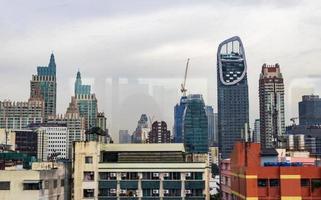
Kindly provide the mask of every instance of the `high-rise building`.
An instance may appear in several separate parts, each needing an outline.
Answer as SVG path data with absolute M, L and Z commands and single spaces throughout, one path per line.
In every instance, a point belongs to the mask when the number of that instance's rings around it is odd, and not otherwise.
M 69 142 L 68 147 L 68 152 L 71 152 L 72 144 L 75 141 L 84 141 L 85 139 L 85 118 L 81 117 L 79 112 L 77 103 L 75 97 L 72 97 L 69 106 L 66 111 L 65 115 L 63 115 L 49 116 L 48 121 L 48 123 L 60 123 L 65 124 L 67 125 L 69 138 L 68 139 Z
M 177 143 L 182 143 L 183 141 L 182 133 L 183 129 L 182 125 L 183 121 L 183 116 L 186 105 L 187 98 L 186 96 L 182 96 L 180 100 L 180 103 L 175 105 L 174 110 L 174 142 Z
M 39 123 L 43 122 L 44 116 L 44 101 L 39 96 L 37 97 L 35 96 L 31 98 L 26 102 L 20 102 L 4 101 L 0 102 L 0 128 L 11 129 L 19 129 L 26 128 L 29 124 L 34 123 Z
M 209 146 L 213 146 L 215 142 L 215 137 L 214 133 L 215 135 L 214 128 L 215 130 L 214 125 L 215 127 L 214 114 L 213 107 L 211 106 L 205 106 L 205 110 L 208 121 L 208 144 Z
M 198 94 L 192 94 L 187 96 L 187 101 L 186 108 L 184 112 L 183 119 L 183 139 L 185 147 L 187 152 L 194 153 L 208 153 L 208 120 L 205 111 L 205 104 L 202 95 Z
M 255 119 L 253 133 L 253 141 L 256 143 L 260 143 L 260 119 Z
M 129 130 L 119 130 L 119 142 L 120 144 L 124 144 L 131 143 L 131 136 L 128 131 Z
M 152 125 L 151 130 L 148 135 L 148 143 L 171 143 L 171 135 L 169 130 L 167 130 L 167 125 L 165 121 L 154 121 Z
M 218 113 L 214 113 L 214 141 L 216 144 L 217 145 L 219 141 L 219 137 L 218 124 Z
M 96 127 L 98 127 L 102 129 L 103 131 L 107 131 L 107 118 L 106 118 L 104 113 L 103 112 L 99 112 L 97 115 Z
M 279 64 L 272 65 L 268 65 L 264 64 L 260 75 L 259 84 L 260 115 L 260 132 L 261 148 L 276 148 L 281 146 L 279 139 L 285 132 L 284 106 L 284 83 Z
M 48 66 L 38 66 L 37 69 L 37 73 L 36 75 L 32 75 L 32 79 L 30 83 L 31 90 L 30 91 L 30 96 L 31 98 L 36 97 L 38 96 L 39 90 L 45 104 L 44 112 L 45 118 L 45 122 L 49 115 L 56 115 L 56 91 L 57 93 L 56 86 L 56 65 L 55 61 L 54 54 L 51 54 L 50 61 Z
M 302 125 L 310 126 L 315 125 L 321 125 L 321 98 L 319 98 L 319 95 L 304 95 L 303 97 L 302 95 L 302 100 L 303 101 L 299 102 L 299 124 Z
M 249 123 L 249 102 L 248 95 L 247 72 L 247 66 L 244 48 L 241 40 L 237 35 L 224 41 L 219 45 L 217 53 L 217 73 L 218 105 L 218 119 L 219 141 L 220 152 L 223 158 L 227 158 L 232 151 L 234 143 L 242 138 L 242 132 Z
M 82 83 L 80 71 L 78 71 L 75 83 L 75 97 L 77 101 L 80 116 L 85 118 L 85 125 L 86 129 L 93 128 L 91 127 L 96 127 L 98 110 L 97 101 L 95 94 L 92 94 L 90 85 L 83 85 Z
M 146 114 L 142 114 L 140 120 L 139 120 L 136 128 L 132 135 L 132 143 L 146 143 L 148 139 L 148 134 L 150 130 L 150 127 L 148 118 Z

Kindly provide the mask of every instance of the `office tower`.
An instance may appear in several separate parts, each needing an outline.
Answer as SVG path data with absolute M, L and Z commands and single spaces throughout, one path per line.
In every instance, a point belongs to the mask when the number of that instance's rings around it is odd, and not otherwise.
M 132 143 L 146 143 L 148 138 L 148 134 L 150 130 L 150 126 L 149 123 L 150 123 L 146 114 L 142 114 L 140 120 L 139 120 L 136 128 L 132 135 Z
M 44 116 L 44 110 L 45 106 L 44 102 L 41 97 L 40 97 L 35 96 L 30 98 L 27 102 L 16 102 L 8 101 L 8 100 L 0 102 L 0 128 L 9 129 L 21 129 L 27 127 L 29 124 L 34 123 L 39 123 L 43 122 Z
M 58 123 L 66 124 L 67 126 L 69 138 L 68 139 L 69 143 L 68 147 L 68 151 L 71 152 L 72 144 L 75 141 L 84 141 L 85 139 L 85 118 L 81 117 L 79 112 L 77 102 L 75 98 L 76 97 L 72 97 L 66 112 L 64 115 L 49 116 L 48 121 L 48 123 Z
M 103 112 L 99 112 L 97 115 L 96 127 L 98 127 L 105 131 L 107 130 L 107 126 L 106 124 L 107 118 L 106 118 L 104 113 Z
M 241 39 L 237 35 L 224 41 L 219 45 L 217 53 L 217 67 L 218 111 L 219 146 L 222 157 L 227 158 L 232 151 L 234 143 L 242 138 L 242 132 L 247 124 L 249 124 L 249 104 L 248 95 L 247 72 L 247 67 L 245 53 Z
M 258 143 L 260 143 L 260 119 L 255 119 L 253 133 L 253 142 Z
M 23 128 L 25 129 L 15 130 L 14 129 L 15 135 L 15 150 L 18 152 L 23 153 L 31 157 L 40 159 L 40 157 L 38 157 L 38 153 L 42 148 L 39 147 L 42 145 L 38 145 L 38 141 L 41 141 L 39 137 L 38 138 L 38 133 L 34 130 Z
M 67 124 L 59 123 L 44 123 L 42 124 L 35 124 L 30 126 L 31 129 L 35 130 L 38 134 L 39 135 L 45 135 L 44 138 L 47 138 L 47 149 L 43 148 L 44 149 L 44 155 L 43 161 L 53 161 L 57 159 L 67 159 L 69 158 L 68 149 L 69 140 Z M 38 145 L 43 142 L 42 140 L 38 141 Z
M 169 130 L 167 130 L 167 125 L 165 121 L 156 121 L 154 122 L 153 122 L 151 130 L 148 135 L 148 143 L 171 143 L 171 135 Z
M 177 143 L 183 143 L 183 139 L 182 135 L 183 127 L 182 128 L 183 122 L 183 116 L 186 105 L 187 98 L 186 96 L 182 96 L 180 100 L 180 103 L 175 105 L 174 110 L 174 142 Z
M 32 75 L 32 79 L 30 83 L 31 90 L 30 91 L 30 96 L 31 98 L 39 96 L 38 95 L 38 91 L 40 91 L 40 94 L 44 100 L 45 106 L 44 110 L 45 120 L 45 122 L 49 115 L 56 115 L 56 91 L 57 93 L 56 86 L 56 66 L 55 59 L 53 54 L 51 54 L 50 61 L 48 66 L 38 66 L 37 69 L 37 73 L 36 75 Z
M 183 119 L 183 139 L 185 147 L 187 152 L 194 153 L 208 153 L 208 120 L 205 111 L 205 104 L 202 95 L 198 94 L 192 94 L 187 96 L 187 101 L 186 108 L 184 112 Z
M 281 73 L 279 64 L 272 65 L 268 65 L 264 64 L 260 75 L 259 84 L 259 90 L 260 112 L 260 132 L 261 148 L 273 148 L 282 147 L 279 145 L 283 145 L 279 142 L 280 135 L 281 137 L 285 132 L 284 107 L 284 85 L 283 78 Z
M 214 117 L 213 107 L 211 106 L 205 106 L 205 110 L 208 121 L 208 144 L 209 146 L 213 146 L 215 142 L 214 127 L 215 126 Z
M 207 162 L 186 162 L 185 157 L 186 153 L 183 144 L 114 144 L 102 145 L 97 142 L 75 142 L 74 164 L 72 177 L 74 177 L 72 191 L 74 199 L 162 199 L 166 200 L 171 199 L 189 199 L 210 200 L 209 185 L 209 180 L 210 168 Z
M 299 102 L 299 124 L 302 125 L 310 126 L 317 125 L 321 125 L 321 97 L 320 99 L 318 95 L 304 95 L 303 97 L 302 95 L 302 100 L 303 101 Z
M 119 142 L 120 144 L 124 144 L 131 143 L 131 136 L 128 131 L 129 130 L 119 130 Z
M 214 113 L 214 139 L 215 145 L 218 145 L 219 139 L 218 123 L 218 113 Z
M 75 83 L 75 97 L 77 101 L 80 116 L 85 118 L 85 128 L 88 129 L 94 127 L 96 127 L 96 123 L 98 110 L 97 105 L 97 100 L 95 94 L 92 94 L 90 85 L 83 85 L 82 83 L 80 71 L 78 71 Z

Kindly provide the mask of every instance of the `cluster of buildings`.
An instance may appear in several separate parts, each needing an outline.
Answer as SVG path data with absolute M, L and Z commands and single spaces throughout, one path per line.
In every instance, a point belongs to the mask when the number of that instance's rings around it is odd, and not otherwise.
M 73 95 L 65 114 L 56 114 L 56 65 L 53 53 L 47 66 L 37 67 L 37 74 L 32 76 L 30 84 L 30 97 L 27 102 L 0 101 L 0 196 L 6 199 L 82 199 L 114 200 L 119 199 L 149 200 L 153 199 L 172 200 L 209 200 L 214 193 L 219 193 L 221 199 L 227 200 L 238 199 L 318 199 L 321 195 L 321 161 L 313 157 L 321 154 L 321 99 L 316 95 L 305 95 L 299 105 L 299 124 L 295 124 L 295 118 L 291 119 L 294 123 L 290 127 L 285 127 L 284 102 L 284 82 L 279 64 L 271 65 L 263 64 L 259 80 L 260 119 L 256 119 L 251 132 L 249 121 L 249 99 L 247 77 L 247 65 L 244 45 L 239 37 L 233 37 L 224 41 L 219 45 L 217 53 L 217 83 L 218 109 L 216 114 L 213 107 L 206 104 L 201 94 L 186 94 L 186 90 L 174 108 L 174 123 L 172 134 L 165 121 L 153 121 L 147 114 L 142 114 L 133 133 L 126 130 L 119 130 L 119 144 L 115 144 L 108 133 L 105 114 L 98 111 L 98 102 L 95 94 L 91 92 L 91 86 L 82 84 L 81 73 L 77 72 Z

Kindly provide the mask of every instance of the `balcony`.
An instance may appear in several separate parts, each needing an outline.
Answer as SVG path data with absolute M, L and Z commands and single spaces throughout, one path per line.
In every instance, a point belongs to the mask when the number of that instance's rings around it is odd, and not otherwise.
M 182 186 L 181 181 L 163 181 L 163 188 L 166 189 L 181 189 Z
M 143 180 L 142 183 L 142 188 L 145 189 L 159 189 L 160 187 L 160 181 L 154 181 L 150 180 L 146 181 L 148 180 Z
M 136 180 L 121 180 L 120 183 L 120 188 L 123 189 L 138 189 L 138 181 Z
M 198 181 L 194 180 L 196 181 L 185 181 L 185 189 L 205 189 L 205 181 Z
M 98 197 L 98 200 L 117 200 L 117 197 Z
M 182 198 L 180 197 L 163 197 L 163 200 L 182 200 Z
M 99 189 L 105 188 L 109 189 L 113 188 L 111 189 L 116 189 L 117 187 L 117 181 L 115 180 L 108 180 L 104 181 L 99 181 L 98 185 Z
M 205 197 L 186 197 L 185 200 L 205 200 Z
M 158 197 L 143 197 L 140 199 L 145 200 L 160 200 L 160 198 Z

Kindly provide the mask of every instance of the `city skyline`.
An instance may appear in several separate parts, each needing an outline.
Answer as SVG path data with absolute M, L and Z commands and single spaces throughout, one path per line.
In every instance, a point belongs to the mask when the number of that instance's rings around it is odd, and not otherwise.
M 182 81 L 186 57 L 191 57 L 191 70 L 187 83 L 188 93 L 200 93 L 204 95 L 206 105 L 213 105 L 215 113 L 217 111 L 216 90 L 216 69 L 215 52 L 219 42 L 228 37 L 235 35 L 240 35 L 247 51 L 249 88 L 250 104 L 250 125 L 259 115 L 257 94 L 259 72 L 262 63 L 280 63 L 285 79 L 286 125 L 290 123 L 289 118 L 297 116 L 298 102 L 303 94 L 320 93 L 318 85 L 320 70 L 316 67 L 319 63 L 318 56 L 320 42 L 317 40 L 319 31 L 320 17 L 313 14 L 321 5 L 312 1 L 287 1 L 287 5 L 274 1 L 267 4 L 250 2 L 243 4 L 234 3 L 206 2 L 200 3 L 193 1 L 188 5 L 181 3 L 170 4 L 166 3 L 151 3 L 143 2 L 137 6 L 137 11 L 131 10 L 133 4 L 125 6 L 112 2 L 108 3 L 116 8 L 105 14 L 102 3 L 93 5 L 89 8 L 98 10 L 97 14 L 90 12 L 82 16 L 77 12 L 68 15 L 68 10 L 76 5 L 70 2 L 65 4 L 57 3 L 30 3 L 30 5 L 20 6 L 16 10 L 27 17 L 19 20 L 7 11 L 14 8 L 15 3 L 5 3 L 6 10 L 1 15 L 5 16 L 1 22 L 1 41 L 3 45 L 0 49 L 0 65 L 2 70 L 0 81 L 1 85 L 11 85 L 0 90 L 1 100 L 8 99 L 22 101 L 27 101 L 29 94 L 29 86 L 30 76 L 35 73 L 35 66 L 48 65 L 48 57 L 52 49 L 56 55 L 57 73 L 57 113 L 63 113 L 67 107 L 73 92 L 74 75 L 78 68 L 83 72 L 85 84 L 92 84 L 93 89 L 97 96 L 100 107 L 107 115 L 109 125 L 114 117 L 110 108 L 112 104 L 108 98 L 108 86 L 102 89 L 102 85 L 114 77 L 120 77 L 132 79 L 154 80 L 154 86 L 160 85 L 171 90 L 170 100 L 162 111 L 152 113 L 150 109 L 143 110 L 142 106 L 138 104 L 138 109 L 142 110 L 138 116 L 136 111 L 131 111 L 131 121 L 123 125 L 120 121 L 112 121 L 120 128 L 134 130 L 136 121 L 141 113 L 155 115 L 158 119 L 167 121 L 170 128 L 173 124 L 173 106 L 178 102 L 180 94 L 179 86 Z M 60 8 L 61 16 L 52 11 L 47 13 L 41 12 L 42 18 L 38 18 L 36 12 L 27 15 L 25 10 L 31 6 L 35 10 L 41 10 L 49 7 Z M 239 15 L 245 16 L 240 21 L 244 28 L 237 24 L 233 27 L 227 26 Z M 219 22 L 220 17 L 224 9 L 230 10 L 225 17 L 226 25 Z M 82 9 L 88 5 L 84 2 L 76 7 Z M 202 80 L 201 87 L 197 84 L 191 80 Z M 146 38 L 149 44 L 141 45 Z M 114 129 L 113 136 L 119 134 Z M 25 48 L 32 48 L 32 51 L 26 51 Z M 147 39 L 143 33 L 149 33 Z M 67 21 L 62 16 L 69 16 Z M 158 104 L 159 98 L 153 100 Z M 87 21 L 83 21 L 84 17 L 88 17 Z M 301 70 L 303 64 L 306 70 Z M 302 82 L 307 83 L 303 88 Z M 173 16 L 178 19 L 172 21 Z M 301 12 L 303 9 L 310 12 Z M 144 23 L 148 26 L 139 26 Z M 131 9 L 129 13 L 123 12 Z M 76 30 L 80 33 L 75 35 Z M 164 30 L 174 30 L 169 32 Z

